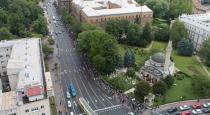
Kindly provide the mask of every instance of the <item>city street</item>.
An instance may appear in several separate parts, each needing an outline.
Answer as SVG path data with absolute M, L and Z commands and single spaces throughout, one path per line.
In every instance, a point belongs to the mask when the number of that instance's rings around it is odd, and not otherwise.
M 95 84 L 94 79 L 93 70 L 90 66 L 85 60 L 81 53 L 77 51 L 74 42 L 70 36 L 71 36 L 67 30 L 66 29 L 64 25 L 60 20 L 60 18 L 57 13 L 55 7 L 51 4 L 54 2 L 46 2 L 45 4 L 48 16 L 49 21 L 51 22 L 49 26 L 50 30 L 51 33 L 56 42 L 57 52 L 56 56 L 58 60 L 59 69 L 58 72 L 58 76 L 55 76 L 51 78 L 56 82 L 53 84 L 57 84 L 58 85 L 54 85 L 55 92 L 55 96 L 57 105 L 61 104 L 61 108 L 57 107 L 62 115 L 67 114 L 65 113 L 70 114 L 71 111 L 75 114 L 79 114 L 83 113 L 80 108 L 79 105 L 78 101 L 79 97 L 84 97 L 84 98 L 93 110 L 95 110 L 98 114 L 105 115 L 126 115 L 128 112 L 128 110 L 112 97 L 108 96 Z M 72 108 L 67 108 L 67 104 L 66 93 L 68 90 L 68 85 L 72 82 L 75 86 L 77 91 L 77 96 L 75 97 L 71 97 Z M 56 20 L 56 25 L 53 21 L 53 16 L 54 16 Z

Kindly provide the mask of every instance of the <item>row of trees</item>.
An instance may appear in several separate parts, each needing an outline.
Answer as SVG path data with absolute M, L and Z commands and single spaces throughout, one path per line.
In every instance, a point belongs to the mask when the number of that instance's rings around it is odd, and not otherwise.
M 160 95 L 164 95 L 166 93 L 167 89 L 168 88 L 169 88 L 173 85 L 174 81 L 174 78 L 172 76 L 168 76 L 163 80 L 161 80 L 157 82 L 151 87 L 149 83 L 145 81 L 141 80 L 139 82 L 136 86 L 135 94 L 139 97 L 142 102 L 144 98 L 144 97 L 150 93 L 151 91 L 153 94 Z
M 141 5 L 143 1 L 144 5 L 145 4 L 154 11 L 154 17 L 157 18 L 162 18 L 167 19 L 167 20 L 176 18 L 182 14 L 185 13 L 187 14 L 191 14 L 193 11 L 193 4 L 192 0 L 143 0 L 137 0 Z
M 138 24 L 134 23 L 134 24 L 129 23 L 127 20 L 121 20 L 117 19 L 115 20 L 111 20 L 107 22 L 105 30 L 106 30 L 106 32 L 114 36 L 118 41 L 122 43 L 126 43 L 133 46 L 139 46 L 144 47 L 146 46 L 152 41 L 153 37 L 151 25 L 148 22 L 143 28 Z
M 43 12 L 42 10 L 35 1 L 17 0 L 2 0 L 0 4 L 0 40 L 8 39 L 12 39 L 16 37 L 31 37 L 33 32 L 44 35 L 47 35 L 48 33 L 47 23 L 44 17 L 43 16 Z

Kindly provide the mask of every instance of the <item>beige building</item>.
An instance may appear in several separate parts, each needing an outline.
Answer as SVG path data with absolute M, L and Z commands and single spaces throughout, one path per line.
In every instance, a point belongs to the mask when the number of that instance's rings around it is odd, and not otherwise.
M 73 0 L 71 5 L 72 9 L 72 11 L 77 18 L 82 22 L 86 22 L 93 23 L 100 25 L 102 25 L 106 24 L 106 22 L 112 19 L 125 19 L 132 23 L 133 22 L 137 21 L 143 24 L 147 22 L 151 22 L 153 18 L 153 11 L 146 6 L 140 6 L 136 1 L 132 0 Z

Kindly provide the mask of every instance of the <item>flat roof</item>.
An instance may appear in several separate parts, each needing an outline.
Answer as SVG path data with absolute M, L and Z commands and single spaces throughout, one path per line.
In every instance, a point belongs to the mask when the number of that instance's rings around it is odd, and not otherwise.
M 73 0 L 73 4 L 77 6 L 76 7 L 80 8 L 88 17 L 106 16 L 111 15 L 129 14 L 131 13 L 148 12 L 152 12 L 152 10 L 145 5 L 143 6 L 137 5 L 139 4 L 134 1 L 136 0 Z M 114 4 L 118 6 L 119 7 L 113 8 L 109 8 L 111 2 L 111 4 Z
M 16 108 L 16 95 L 15 91 L 13 91 L 2 93 L 2 91 L 0 91 L 0 111 L 5 110 L 9 110 L 15 108 Z
M 39 43 L 39 39 L 37 38 L 29 39 L 29 38 L 27 39 L 22 39 L 7 41 L 1 41 L 0 44 L 4 45 L 5 46 L 13 44 L 12 45 L 12 50 L 8 62 L 7 66 L 8 76 L 10 76 L 10 71 L 11 70 L 17 70 L 16 73 L 11 73 L 12 74 L 17 74 L 17 75 L 19 78 L 17 82 L 17 89 L 19 89 L 23 88 L 27 85 L 32 86 L 43 85 L 43 79 L 42 70 L 41 59 L 42 61 L 41 55 Z
M 206 13 L 204 14 L 200 14 L 188 15 L 184 14 L 179 17 L 179 19 L 180 21 L 185 23 L 190 24 L 199 28 L 201 28 L 205 30 L 205 31 L 209 31 L 210 33 L 210 13 Z
M 132 13 L 147 12 L 152 12 L 152 10 L 148 8 L 148 7 L 144 5 L 144 6 L 135 7 L 123 8 L 108 9 L 96 10 L 93 9 L 89 7 L 84 7 L 82 10 L 88 17 L 101 16 L 115 15 L 126 14 Z

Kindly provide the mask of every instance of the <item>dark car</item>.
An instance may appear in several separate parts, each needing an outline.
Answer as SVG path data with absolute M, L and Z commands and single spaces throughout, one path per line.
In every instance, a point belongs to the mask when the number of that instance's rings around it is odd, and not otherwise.
M 204 109 L 202 109 L 203 113 L 210 113 L 210 109 L 208 108 Z
M 173 113 L 177 111 L 177 110 L 176 106 L 175 108 L 171 108 L 166 111 L 169 113 Z

